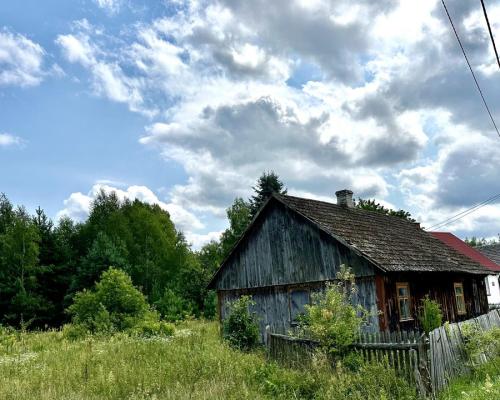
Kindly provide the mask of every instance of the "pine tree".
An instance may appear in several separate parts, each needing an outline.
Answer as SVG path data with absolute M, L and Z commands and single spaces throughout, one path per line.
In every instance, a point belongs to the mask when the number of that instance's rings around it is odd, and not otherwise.
M 251 217 L 255 216 L 255 215 L 263 204 L 273 193 L 285 195 L 287 194 L 287 190 L 284 184 L 279 177 L 273 170 L 269 172 L 264 172 L 259 178 L 256 186 L 252 188 L 256 194 L 250 198 Z

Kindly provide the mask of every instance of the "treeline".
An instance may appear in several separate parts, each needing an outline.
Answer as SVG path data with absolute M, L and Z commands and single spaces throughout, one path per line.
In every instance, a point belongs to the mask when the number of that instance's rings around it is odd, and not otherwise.
M 207 283 L 219 265 L 239 238 L 262 203 L 274 192 L 286 193 L 277 175 L 271 172 L 262 174 L 254 188 L 254 194 L 248 201 L 237 198 L 227 212 L 230 227 L 223 233 L 220 241 L 212 241 L 198 251 L 193 251 L 183 235 L 174 225 L 168 213 L 157 205 L 150 205 L 137 200 L 120 201 L 115 193 L 100 192 L 92 204 L 90 213 L 86 221 L 79 223 L 65 217 L 54 223 L 40 207 L 33 216 L 23 207 L 14 207 L 5 194 L 0 195 L 0 324 L 33 329 L 59 326 L 68 321 L 67 311 L 77 293 L 91 288 L 105 270 L 111 266 L 123 270 L 132 278 L 132 282 L 145 294 L 148 301 L 166 320 L 178 320 L 188 315 L 211 317 L 215 315 L 215 295 L 206 290 Z

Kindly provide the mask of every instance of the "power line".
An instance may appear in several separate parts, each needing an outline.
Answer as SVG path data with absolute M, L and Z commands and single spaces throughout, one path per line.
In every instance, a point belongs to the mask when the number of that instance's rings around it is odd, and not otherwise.
M 486 101 L 473 70 L 461 41 L 453 23 L 452 19 L 449 13 L 446 5 L 444 0 L 441 0 L 442 3 L 451 25 L 453 30 L 461 49 L 469 68 L 472 75 L 477 88 L 483 101 L 485 107 L 487 111 L 495 129 L 500 138 L 500 132 L 498 129 L 494 119 Z
M 493 196 L 488 199 L 473 206 L 447 219 L 429 227 L 424 229 L 428 231 L 431 230 L 435 230 L 443 227 L 457 221 L 470 214 L 485 206 L 490 203 L 500 198 L 500 194 L 496 194 L 498 195 Z
M 493 46 L 497 61 L 499 67 L 500 69 L 500 59 L 497 50 L 490 24 L 485 5 L 483 0 L 480 0 L 481 2 L 482 7 L 485 19 L 486 19 L 487 26 L 489 31 L 489 33 Z

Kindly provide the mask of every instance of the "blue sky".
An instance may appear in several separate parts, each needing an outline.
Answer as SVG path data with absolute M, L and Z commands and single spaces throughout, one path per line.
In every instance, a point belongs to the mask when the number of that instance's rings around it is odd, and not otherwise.
M 224 210 L 236 196 L 249 197 L 252 185 L 263 170 L 275 170 L 284 180 L 292 194 L 331 200 L 336 189 L 353 188 L 356 197 L 373 197 L 392 207 L 409 209 L 425 226 L 435 223 L 500 192 L 497 168 L 500 157 L 499 146 L 438 2 L 361 2 L 354 8 L 348 2 L 286 0 L 248 2 L 236 0 L 163 1 L 115 0 L 34 1 L 1 2 L 0 7 L 0 188 L 15 204 L 23 204 L 32 210 L 40 204 L 54 219 L 65 214 L 77 219 L 85 218 L 90 202 L 99 188 L 118 191 L 119 195 L 160 203 L 196 248 L 218 235 L 226 225 Z M 495 116 L 500 119 L 500 80 L 479 7 L 450 0 L 450 8 Z M 492 204 L 446 228 L 464 237 L 475 235 L 491 237 L 499 233 L 499 204 Z M 500 31 L 500 6 L 492 5 L 489 10 L 494 31 Z

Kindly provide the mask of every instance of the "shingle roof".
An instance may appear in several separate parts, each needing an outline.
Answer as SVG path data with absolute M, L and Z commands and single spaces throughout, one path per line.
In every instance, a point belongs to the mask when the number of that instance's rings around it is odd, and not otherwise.
M 290 196 L 274 195 L 274 197 L 290 208 L 310 220 L 324 231 L 354 249 L 381 269 L 390 272 L 407 271 L 432 272 L 457 272 L 481 274 L 489 273 L 483 266 L 446 245 L 427 232 L 419 228 L 416 224 L 395 216 L 390 216 L 377 212 L 353 208 L 341 207 L 335 204 L 314 200 Z
M 470 246 L 466 243 L 451 233 L 447 232 L 431 232 L 432 235 L 440 240 L 447 245 L 452 247 L 459 252 L 468 257 L 476 261 L 485 267 L 493 271 L 500 272 L 500 266 L 487 256 L 476 249 Z M 498 246 L 498 257 L 500 260 L 500 246 Z
M 479 247 L 478 250 L 487 257 L 494 261 L 496 263 L 500 265 L 500 243 L 489 245 Z

